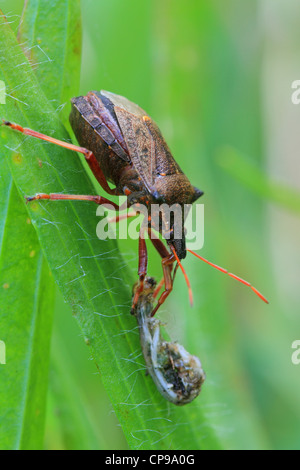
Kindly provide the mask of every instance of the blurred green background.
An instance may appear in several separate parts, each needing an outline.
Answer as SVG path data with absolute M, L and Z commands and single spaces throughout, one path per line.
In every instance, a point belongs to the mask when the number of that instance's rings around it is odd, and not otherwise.
M 125 96 L 140 105 L 157 121 L 178 162 L 193 183 L 206 193 L 199 202 L 205 204 L 205 245 L 200 254 L 250 281 L 269 298 L 271 304 L 267 307 L 248 289 L 190 256 L 183 262 L 193 286 L 195 305 L 190 309 L 184 278 L 178 272 L 174 291 L 160 313 L 172 338 L 177 339 L 190 351 L 200 357 L 208 376 L 200 396 L 193 405 L 202 408 L 224 448 L 299 448 L 300 399 L 300 365 L 291 364 L 292 342 L 300 337 L 299 250 L 300 229 L 299 210 L 286 195 L 290 188 L 300 191 L 299 126 L 300 107 L 291 103 L 292 82 L 300 78 L 299 56 L 300 44 L 300 6 L 297 0 L 224 1 L 134 0 L 82 0 L 83 46 L 80 95 L 94 89 L 105 89 Z M 45 447 L 51 449 L 91 448 L 126 449 L 127 444 L 77 326 L 69 310 L 57 291 L 46 430 Z M 1 0 L 1 7 L 17 28 L 23 1 Z M 125 258 L 136 272 L 137 266 L 137 241 L 121 241 L 120 246 Z M 149 272 L 160 279 L 161 274 L 160 259 L 149 246 L 150 260 Z M 76 426 L 82 429 L 80 442 L 76 441 Z

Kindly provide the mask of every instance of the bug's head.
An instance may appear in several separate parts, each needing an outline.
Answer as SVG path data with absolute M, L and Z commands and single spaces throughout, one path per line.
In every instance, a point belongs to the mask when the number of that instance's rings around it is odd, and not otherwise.
M 204 192 L 191 185 L 185 174 L 177 173 L 158 178 L 155 183 L 155 190 L 151 194 L 152 197 L 151 214 L 152 221 L 151 222 L 153 228 L 158 229 L 167 242 L 170 248 L 173 247 L 180 260 L 186 258 L 186 240 L 184 224 L 192 205 L 197 199 L 203 195 Z M 153 207 L 157 207 L 157 210 L 152 210 Z M 159 218 L 159 223 L 156 222 Z

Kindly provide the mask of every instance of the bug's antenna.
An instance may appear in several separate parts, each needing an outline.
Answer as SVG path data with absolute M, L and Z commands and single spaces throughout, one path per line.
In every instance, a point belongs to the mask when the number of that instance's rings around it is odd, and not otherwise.
M 193 306 L 193 297 L 191 285 L 188 277 L 185 270 L 182 265 L 176 252 L 173 246 L 171 244 L 170 247 L 180 268 L 181 269 L 186 281 L 187 286 L 189 291 L 189 295 L 190 305 Z
M 238 281 L 251 288 L 256 295 L 260 298 L 266 303 L 269 304 L 269 301 L 254 287 L 248 282 L 232 273 L 228 272 L 229 271 L 207 260 L 191 250 L 186 250 L 206 263 L 224 273 L 227 274 L 234 279 Z

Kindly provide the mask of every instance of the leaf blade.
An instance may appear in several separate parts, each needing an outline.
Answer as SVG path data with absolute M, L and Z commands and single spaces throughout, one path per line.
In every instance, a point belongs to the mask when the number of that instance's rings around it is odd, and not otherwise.
M 5 228 L 3 233 L 0 263 L 1 307 L 1 333 L 7 346 L 7 362 L 2 372 L 0 387 L 1 393 L 1 445 L 2 449 L 42 448 L 45 411 L 45 401 L 47 385 L 47 376 L 53 305 L 53 284 L 49 279 L 49 270 L 43 259 L 35 232 L 28 222 L 28 216 L 22 204 L 19 203 L 19 197 L 13 184 L 10 193 Z M 22 296 L 18 295 L 22 289 Z M 2 161 L 0 166 L 7 162 Z
M 3 447 L 28 449 L 43 448 L 43 437 L 51 331 L 55 292 L 53 281 L 43 256 L 33 227 L 23 220 L 30 221 L 25 207 L 16 190 L 5 160 L 0 160 L 0 182 L 1 208 L 0 242 L 2 246 L 1 273 L 4 280 L 9 276 L 9 267 L 12 262 L 19 267 L 23 260 L 25 249 L 35 258 L 36 262 L 27 263 L 22 277 L 17 267 L 14 274 L 13 295 L 3 297 L 2 308 L 11 303 L 14 305 L 13 316 L 15 323 L 21 322 L 24 328 L 22 340 L 16 334 L 13 342 L 9 333 L 11 329 L 4 316 L 1 326 L 4 333 L 9 335 L 10 367 L 19 367 L 17 348 L 21 347 L 27 359 L 21 373 L 16 377 L 6 373 L 2 382 L 3 389 L 1 395 L 4 399 L 3 414 L 7 408 L 13 415 L 7 420 L 3 420 L 3 426 L 13 431 L 2 433 Z M 33 50 L 37 37 L 47 40 L 49 28 L 41 29 L 42 25 L 39 16 L 40 11 L 47 15 L 50 4 L 42 0 L 27 2 L 23 14 L 23 27 L 27 25 L 27 34 L 33 33 L 28 39 L 19 28 L 19 40 L 24 44 L 25 39 L 28 50 Z M 64 99 L 63 95 L 70 86 L 68 82 L 72 68 L 68 67 L 66 72 L 56 56 L 56 70 L 47 70 L 42 60 L 35 72 L 41 80 L 47 73 L 48 80 L 43 80 L 44 93 L 51 93 L 51 98 Z M 78 23 L 78 14 L 79 2 L 65 2 L 60 6 L 73 12 Z M 60 18 L 51 29 L 52 34 L 59 31 L 65 15 L 60 7 Z M 72 34 L 68 36 L 59 36 L 59 42 L 68 46 L 73 43 Z M 22 243 L 22 250 L 18 249 L 18 240 L 14 238 L 15 232 L 11 227 L 13 221 L 13 227 L 18 227 L 18 236 Z M 24 295 L 24 285 L 27 285 L 23 303 L 13 301 L 15 296 Z M 68 66 L 72 60 L 78 66 L 79 47 L 77 57 L 68 54 Z M 53 89 L 52 85 L 60 76 L 62 85 L 59 90 Z M 13 382 L 16 393 L 10 395 L 11 388 L 6 385 Z M 35 279 L 35 283 L 31 283 L 29 288 L 28 278 Z M 72 21 L 72 14 L 67 14 L 68 21 Z M 72 86 L 77 86 L 75 78 Z M 32 25 L 33 18 L 38 22 Z M 18 221 L 14 216 L 19 213 Z
M 37 77 L 47 97 L 59 111 L 61 118 L 64 122 L 68 122 L 68 110 L 66 104 L 72 95 L 78 92 L 81 48 L 80 0 L 56 0 L 49 2 L 42 0 L 30 0 L 25 3 L 19 29 L 19 39 L 23 49 L 34 69 Z

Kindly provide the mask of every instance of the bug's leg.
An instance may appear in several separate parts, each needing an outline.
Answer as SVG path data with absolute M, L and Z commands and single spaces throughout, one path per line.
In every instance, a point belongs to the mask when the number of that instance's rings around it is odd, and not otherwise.
M 86 201 L 90 201 L 94 202 L 99 205 L 105 205 L 105 204 L 113 206 L 115 210 L 119 210 L 121 208 L 117 204 L 101 196 L 97 195 L 82 195 L 54 193 L 47 194 L 39 193 L 33 196 L 26 197 L 26 202 L 31 202 L 35 200 L 50 200 L 54 201 L 63 200 L 73 200 Z
M 165 289 L 160 296 L 155 307 L 152 312 L 151 315 L 153 317 L 159 308 L 165 301 L 171 292 L 173 288 L 173 280 L 171 274 L 174 261 L 173 255 L 169 253 L 168 257 L 162 259 L 162 265 L 164 277 L 164 281 Z
M 113 195 L 118 195 L 116 188 L 112 189 L 109 186 L 97 160 L 93 153 L 89 150 L 83 147 L 77 146 L 67 142 L 62 141 L 35 131 L 28 128 L 24 128 L 18 124 L 12 123 L 8 121 L 3 121 L 3 125 L 5 125 L 26 135 L 34 137 L 54 144 L 59 146 L 73 151 L 78 152 L 83 154 L 88 164 L 97 180 L 101 186 L 108 194 Z
M 155 300 L 160 291 L 164 285 L 165 284 L 165 280 L 163 276 L 161 280 L 159 283 L 158 283 L 153 293 L 153 297 Z M 174 283 L 176 273 L 179 266 L 177 263 L 176 265 L 173 272 L 172 281 Z
M 162 293 L 158 300 L 157 304 L 152 312 L 151 316 L 154 316 L 158 309 L 164 302 L 172 290 L 175 273 L 172 279 L 172 275 L 173 265 L 175 261 L 173 254 L 169 252 L 161 240 L 157 238 L 151 230 L 149 230 L 149 235 L 152 243 L 162 258 L 163 278 L 158 285 L 154 292 L 154 298 L 157 296 L 159 292 L 163 285 L 165 285 L 165 289 Z
M 139 297 L 140 293 L 143 291 L 144 285 L 144 280 L 146 276 L 147 272 L 148 258 L 146 244 L 144 234 L 144 229 L 140 231 L 139 242 L 139 263 L 138 267 L 139 283 L 136 289 L 132 304 L 131 311 L 132 315 L 135 311 L 135 308 L 137 304 Z
M 153 293 L 153 297 L 155 300 L 158 295 L 160 291 L 164 285 L 165 282 L 164 277 L 163 277 L 159 283 L 158 283 L 156 288 L 155 289 Z
M 138 215 L 137 213 L 129 212 L 131 213 L 122 214 L 115 217 L 112 217 L 108 219 L 108 222 L 111 223 L 117 223 L 121 221 L 129 218 L 134 217 Z
M 150 229 L 149 234 L 151 241 L 158 252 L 162 258 L 162 259 L 167 258 L 171 255 L 170 254 L 161 240 L 156 237 L 155 236 L 151 230 Z M 155 299 L 158 295 L 161 289 L 165 283 L 165 276 L 163 276 L 161 280 L 158 284 L 153 294 L 153 296 Z M 170 271 L 172 271 L 172 264 L 170 267 Z

